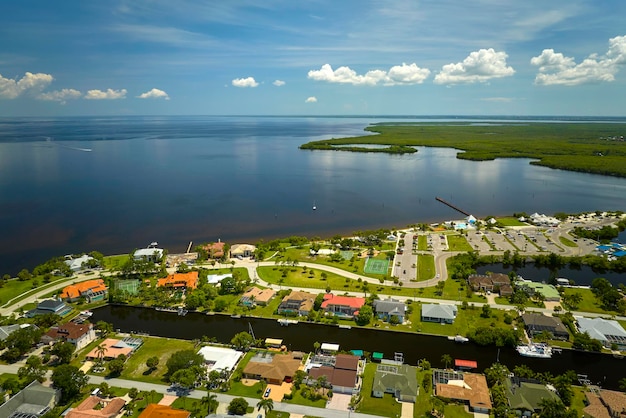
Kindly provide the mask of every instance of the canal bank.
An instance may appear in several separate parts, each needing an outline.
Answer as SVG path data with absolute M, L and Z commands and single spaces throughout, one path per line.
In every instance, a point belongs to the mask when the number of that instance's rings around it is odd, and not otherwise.
M 562 354 L 555 354 L 552 359 L 538 359 L 522 357 L 512 348 L 484 347 L 471 343 L 459 344 L 444 337 L 367 328 L 353 327 L 349 329 L 336 326 L 304 322 L 282 326 L 277 320 L 249 317 L 233 318 L 227 315 L 213 315 L 191 312 L 184 316 L 149 308 L 108 305 L 93 310 L 92 322 L 103 321 L 112 323 L 115 329 L 123 332 L 191 340 L 205 336 L 214 338 L 221 343 L 228 343 L 236 333 L 252 330 L 256 338 L 280 338 L 290 350 L 312 351 L 315 342 L 339 343 L 341 350 L 359 349 L 369 352 L 382 352 L 387 359 L 394 359 L 394 353 L 403 353 L 405 363 L 416 365 L 420 359 L 427 359 L 435 367 L 442 367 L 441 356 L 448 353 L 452 358 L 474 360 L 478 362 L 478 371 L 482 371 L 498 360 L 512 370 L 516 365 L 526 365 L 537 372 L 549 372 L 556 375 L 571 369 L 587 377 L 593 383 L 609 389 L 618 389 L 618 381 L 623 378 L 626 361 L 605 354 L 563 350 Z

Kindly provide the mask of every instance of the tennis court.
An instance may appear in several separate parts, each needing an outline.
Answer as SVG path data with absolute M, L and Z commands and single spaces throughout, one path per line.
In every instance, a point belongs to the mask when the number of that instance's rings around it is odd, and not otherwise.
M 351 260 L 354 255 L 354 252 L 352 251 L 340 251 L 340 254 L 344 260 L 348 261 Z
M 135 295 L 138 293 L 139 281 L 135 280 L 118 280 L 115 282 L 115 286 L 116 290 L 121 291 L 129 293 L 127 294 Z
M 367 258 L 365 264 L 364 269 L 365 273 L 370 274 L 379 274 L 383 275 L 387 274 L 388 270 L 389 261 L 387 260 Z

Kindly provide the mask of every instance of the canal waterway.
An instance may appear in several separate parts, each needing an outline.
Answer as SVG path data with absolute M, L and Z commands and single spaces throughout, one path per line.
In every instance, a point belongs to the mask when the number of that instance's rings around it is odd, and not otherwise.
M 252 330 L 256 338 L 280 338 L 290 350 L 312 351 L 315 342 L 339 343 L 341 350 L 361 349 L 370 352 L 383 352 L 386 359 L 393 359 L 396 352 L 403 353 L 405 363 L 415 365 L 424 358 L 431 362 L 433 367 L 443 367 L 441 360 L 442 354 L 449 354 L 452 358 L 478 361 L 478 371 L 482 371 L 498 360 L 510 368 L 524 364 L 536 371 L 549 372 L 555 375 L 571 370 L 588 376 L 592 382 L 605 388 L 618 389 L 618 379 L 625 378 L 626 360 L 614 358 L 610 355 L 565 350 L 551 359 L 532 359 L 519 356 L 513 348 L 482 347 L 472 343 L 460 344 L 450 341 L 445 337 L 355 327 L 346 329 L 335 326 L 302 322 L 282 327 L 276 320 L 247 317 L 235 318 L 225 315 L 209 315 L 192 312 L 183 317 L 171 312 L 157 311 L 150 308 L 108 305 L 94 310 L 93 321 L 105 321 L 113 324 L 114 328 L 127 333 L 143 333 L 155 336 L 192 340 L 206 336 L 216 338 L 219 343 L 228 343 L 236 333 Z

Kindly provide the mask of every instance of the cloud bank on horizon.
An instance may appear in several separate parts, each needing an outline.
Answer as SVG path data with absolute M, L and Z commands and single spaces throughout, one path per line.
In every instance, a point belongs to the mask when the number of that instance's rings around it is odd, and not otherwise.
M 57 8 L 44 0 L 34 0 L 34 4 L 8 3 L 0 19 L 2 27 L 0 57 L 0 112 L 5 115 L 156 114 L 461 114 L 586 115 L 625 116 L 621 101 L 626 87 L 626 36 L 621 16 L 626 15 L 626 1 L 556 0 L 549 2 L 504 0 L 500 2 L 481 1 L 470 4 L 462 0 L 429 3 L 406 0 L 347 0 L 343 2 L 270 0 L 253 5 L 243 0 L 207 4 L 199 0 L 182 0 L 174 4 L 165 0 L 120 0 L 87 4 L 72 0 Z M 39 17 L 30 13 L 37 6 Z

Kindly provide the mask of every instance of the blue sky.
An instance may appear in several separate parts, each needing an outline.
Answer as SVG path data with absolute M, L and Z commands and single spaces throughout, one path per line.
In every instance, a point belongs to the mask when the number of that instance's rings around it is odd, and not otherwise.
M 4 1 L 0 18 L 0 116 L 225 114 L 284 115 L 422 115 L 445 114 L 482 115 L 561 115 L 626 116 L 626 3 L 622 0 L 410 0 L 300 0 L 230 0 L 226 1 L 162 0 L 53 1 L 45 0 Z

